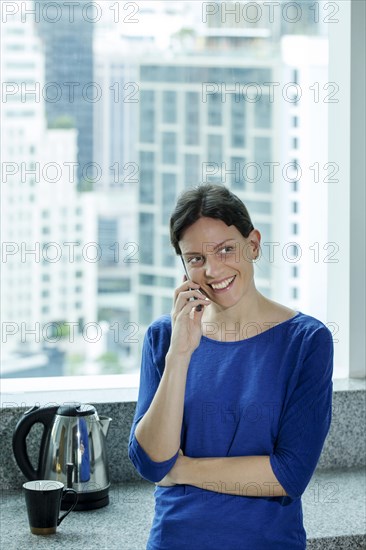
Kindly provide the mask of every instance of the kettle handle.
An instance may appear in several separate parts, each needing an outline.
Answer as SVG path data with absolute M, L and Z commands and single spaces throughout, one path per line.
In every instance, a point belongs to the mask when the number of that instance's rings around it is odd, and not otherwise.
M 59 407 L 58 405 L 52 407 L 42 408 L 35 406 L 25 412 L 18 422 L 13 433 L 12 445 L 15 458 L 20 469 L 28 480 L 33 480 L 42 479 L 43 475 L 42 473 L 44 453 L 45 446 L 53 423 L 56 412 Z M 36 423 L 41 423 L 44 427 L 40 446 L 37 469 L 34 469 L 30 461 L 27 449 L 26 439 L 32 427 Z

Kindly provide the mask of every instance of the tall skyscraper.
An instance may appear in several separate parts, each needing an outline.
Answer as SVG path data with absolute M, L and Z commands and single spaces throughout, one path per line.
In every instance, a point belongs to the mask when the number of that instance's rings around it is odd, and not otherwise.
M 62 0 L 50 3 L 45 0 L 34 0 L 35 7 L 38 3 L 41 15 L 36 27 L 44 45 L 45 59 L 45 77 L 46 83 L 58 83 L 46 96 L 46 111 L 48 126 L 59 128 L 70 126 L 77 130 L 77 160 L 79 164 L 77 172 L 79 190 L 91 190 L 95 173 L 92 165 L 93 159 L 93 109 L 97 92 L 93 80 L 93 37 L 95 24 L 90 3 L 85 0 L 73 3 L 73 10 L 68 10 Z M 47 10 L 42 9 L 47 4 Z M 88 10 L 83 9 L 89 5 Z
M 174 61 L 152 58 L 140 63 L 140 106 L 138 146 L 140 171 L 139 204 L 139 241 L 141 245 L 141 260 L 138 266 L 139 282 L 140 323 L 147 324 L 156 316 L 170 311 L 173 290 L 182 279 L 169 242 L 169 217 L 179 193 L 186 188 L 203 183 L 217 183 L 226 185 L 244 200 L 259 226 L 264 240 L 270 242 L 273 234 L 273 206 L 277 184 L 268 177 L 264 163 L 270 163 L 275 159 L 278 128 L 269 99 L 269 88 L 264 85 L 278 78 L 279 62 L 275 59 L 258 63 L 237 57 L 179 56 Z M 257 275 L 258 288 L 271 298 L 271 263 L 263 261 Z M 263 96 L 261 101 L 252 101 L 252 92 L 245 91 L 245 83 L 262 84 Z
M 2 351 L 4 359 L 11 357 L 2 370 L 2 375 L 10 377 L 40 375 L 40 363 L 31 359 L 33 355 L 57 348 L 77 355 L 86 342 L 81 332 L 88 323 L 96 321 L 96 265 L 94 261 L 96 234 L 94 197 L 92 193 L 78 193 L 76 186 L 77 176 L 73 166 L 76 162 L 77 136 L 75 129 L 47 129 L 43 96 L 44 86 L 44 59 L 40 39 L 35 32 L 34 22 L 30 16 L 23 21 L 19 13 L 8 18 L 2 29 L 2 74 L 4 94 L 2 100 L 2 184 L 1 188 L 3 257 L 2 282 Z M 43 358 L 45 368 L 41 370 L 44 376 L 55 374 L 52 363 Z M 63 374 L 62 368 L 56 374 Z
M 153 56 L 140 62 L 140 88 L 138 152 L 141 173 L 139 191 L 139 240 L 142 246 L 138 282 L 140 322 L 145 323 L 170 309 L 172 290 L 180 281 L 175 260 L 169 250 L 168 221 L 178 193 L 186 187 L 203 183 L 220 183 L 229 187 L 245 202 L 262 237 L 261 259 L 255 265 L 257 287 L 263 294 L 296 309 L 303 308 L 324 319 L 325 298 L 316 291 L 316 280 L 324 281 L 326 265 L 319 257 L 319 247 L 326 246 L 325 225 L 311 223 L 325 212 L 326 198 L 324 187 L 312 184 L 316 168 L 326 164 L 327 138 L 326 105 L 315 98 L 316 86 L 327 81 L 326 38 L 321 36 L 323 29 L 311 15 L 312 4 L 303 2 L 300 25 L 289 24 L 301 15 L 290 11 L 277 13 L 275 25 L 271 24 L 269 11 L 254 21 L 254 14 L 242 12 L 249 6 L 244 2 L 222 2 L 208 5 L 215 14 L 204 19 L 202 12 L 205 3 L 200 3 L 201 19 L 197 26 L 191 25 L 195 46 L 186 56 L 182 50 L 174 58 Z M 285 36 L 291 27 L 291 33 L 299 36 Z M 258 3 L 259 8 L 265 10 L 265 4 Z
M 156 316 L 170 311 L 173 290 L 181 280 L 181 268 L 170 247 L 168 231 L 169 216 L 180 191 L 193 185 L 214 182 L 228 186 L 245 202 L 262 237 L 262 257 L 256 264 L 256 283 L 261 292 L 296 309 L 301 306 L 321 317 L 324 300 L 312 289 L 314 278 L 324 278 L 325 263 L 310 271 L 312 238 L 311 217 L 324 209 L 324 195 L 311 185 L 311 165 L 326 158 L 326 133 L 317 131 L 317 122 L 326 128 L 326 110 L 313 102 L 312 83 L 326 79 L 325 40 L 318 37 L 322 32 L 314 17 L 311 3 L 303 2 L 300 24 L 290 23 L 300 16 L 293 7 L 276 6 L 277 12 L 272 15 L 267 4 L 258 3 L 262 16 L 256 19 L 253 7 L 244 2 L 197 3 L 191 2 L 192 14 L 183 15 L 181 29 L 171 37 L 170 47 L 161 52 L 156 43 L 144 50 L 143 31 L 132 56 L 123 52 L 132 50 L 127 40 L 123 47 L 115 48 L 113 55 L 102 52 L 98 56 L 98 73 L 108 87 L 135 81 L 135 105 L 113 104 L 111 93 L 102 109 L 102 102 L 96 105 L 97 115 L 111 130 L 96 149 L 111 164 L 115 157 L 114 141 L 123 143 L 122 153 L 133 140 L 129 155 L 138 165 L 138 230 L 139 256 L 134 283 L 138 307 L 132 314 L 143 330 Z M 284 39 L 286 33 L 308 35 L 304 55 L 299 57 L 301 36 Z M 126 108 L 130 117 L 128 130 L 124 125 Z M 296 92 L 304 89 L 301 101 L 296 101 Z M 324 243 L 324 231 L 318 233 L 319 243 Z M 117 129 L 112 113 L 121 121 Z M 215 12 L 204 16 L 204 8 Z M 109 184 L 110 189 L 115 185 L 111 177 Z M 308 210 L 313 197 L 314 207 Z M 311 138 L 315 131 L 319 139 Z M 302 175 L 296 170 L 301 165 Z

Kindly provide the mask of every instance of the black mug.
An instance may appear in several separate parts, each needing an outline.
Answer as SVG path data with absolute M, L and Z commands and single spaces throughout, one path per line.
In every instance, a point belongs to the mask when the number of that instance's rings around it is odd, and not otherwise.
M 75 508 L 78 498 L 77 492 L 70 488 L 65 489 L 64 484 L 58 481 L 50 480 L 36 480 L 24 483 L 23 486 L 25 493 L 25 497 L 30 528 L 32 534 L 39 535 L 48 535 L 56 533 L 56 529 L 69 513 Z M 62 499 L 68 494 L 73 494 L 74 498 L 72 504 L 65 514 L 59 517 L 60 508 Z

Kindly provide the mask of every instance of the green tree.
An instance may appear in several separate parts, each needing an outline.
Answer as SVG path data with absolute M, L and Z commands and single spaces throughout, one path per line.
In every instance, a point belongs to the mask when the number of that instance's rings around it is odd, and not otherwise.
M 58 117 L 52 121 L 48 123 L 48 128 L 53 129 L 72 129 L 76 127 L 76 124 L 74 118 L 68 115 L 63 115 Z
M 119 360 L 118 354 L 113 352 L 107 352 L 98 357 L 97 361 L 101 366 L 101 372 L 108 374 L 121 374 L 122 370 Z

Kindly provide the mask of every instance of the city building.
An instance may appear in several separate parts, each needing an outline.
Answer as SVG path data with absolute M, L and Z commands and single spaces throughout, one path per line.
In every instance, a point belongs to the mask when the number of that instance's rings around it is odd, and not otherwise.
M 66 373 L 64 364 L 60 363 L 56 372 L 50 362 L 57 350 L 73 355 L 80 354 L 86 343 L 93 343 L 93 333 L 84 331 L 87 324 L 96 322 L 96 294 L 97 286 L 95 254 L 97 236 L 94 197 L 91 193 L 78 193 L 77 188 L 76 157 L 77 153 L 77 134 L 75 129 L 47 129 L 43 93 L 44 87 L 44 57 L 41 43 L 31 19 L 22 21 L 19 13 L 3 24 L 2 41 L 2 72 L 3 84 L 2 125 L 3 138 L 1 146 L 2 166 L 2 251 L 3 255 L 2 292 L 2 350 L 4 361 L 9 368 L 2 371 L 2 376 L 32 376 L 41 366 L 44 375 Z M 50 359 L 45 363 L 44 354 Z M 28 354 L 30 361 L 23 360 Z
M 135 91 L 136 104 L 112 104 L 112 95 L 96 106 L 96 120 L 101 117 L 105 124 L 105 142 L 100 138 L 99 156 L 107 160 L 106 169 L 115 163 L 118 153 L 112 142 L 120 143 L 120 158 L 133 160 L 138 166 L 137 222 L 140 256 L 134 288 L 138 299 L 137 320 L 143 331 L 153 319 L 171 310 L 173 289 L 181 282 L 182 267 L 174 256 L 169 243 L 168 220 L 177 196 L 184 188 L 201 183 L 215 182 L 227 185 L 245 202 L 262 237 L 262 256 L 255 266 L 257 286 L 265 295 L 296 309 L 301 308 L 324 319 L 325 297 L 314 291 L 314 283 L 324 280 L 326 265 L 321 261 L 313 268 L 313 259 L 319 255 L 319 247 L 326 246 L 325 224 L 322 230 L 310 223 L 314 216 L 325 212 L 326 194 L 324 188 L 310 186 L 316 167 L 326 164 L 326 110 L 323 103 L 316 104 L 311 86 L 318 82 L 325 83 L 327 74 L 326 38 L 321 36 L 324 30 L 311 16 L 311 4 L 305 1 L 302 7 L 301 25 L 290 24 L 296 13 L 277 14 L 273 23 L 268 9 L 256 23 L 252 12 L 242 13 L 246 3 L 205 3 L 208 9 L 217 11 L 203 19 L 203 3 L 189 3 L 191 12 L 182 16 L 180 30 L 171 33 L 169 44 L 162 52 L 153 40 L 154 26 L 149 25 L 149 41 L 139 27 L 139 39 L 133 49 L 129 40 L 132 35 L 119 37 L 121 46 L 114 46 L 111 54 L 101 50 L 96 71 L 104 83 L 104 89 L 125 85 L 128 93 Z M 111 173 L 102 183 L 110 188 L 116 185 Z M 117 184 L 124 185 L 121 173 Z M 289 36 L 297 32 L 308 36 Z
M 265 240 L 270 242 L 273 237 L 273 206 L 279 181 L 271 182 L 264 163 L 272 163 L 278 154 L 276 138 L 278 130 L 269 99 L 269 87 L 264 84 L 278 79 L 279 63 L 276 59 L 262 61 L 200 55 L 175 57 L 174 61 L 151 58 L 140 63 L 140 99 L 138 152 L 141 174 L 139 192 L 139 241 L 141 245 L 141 261 L 138 266 L 139 284 L 140 322 L 146 324 L 162 313 L 167 313 L 171 310 L 173 290 L 181 282 L 182 268 L 174 257 L 169 241 L 169 217 L 178 194 L 185 188 L 202 183 L 220 183 L 226 185 L 245 201 Z M 257 280 L 259 289 L 271 297 L 274 289 L 271 285 L 271 264 L 263 259 L 258 265 Z M 263 94 L 261 101 L 252 101 L 252 91 L 245 90 L 245 83 L 260 83 Z
M 185 13 L 190 9 L 190 3 L 165 2 L 138 3 L 138 10 L 133 14 L 121 3 L 108 2 L 104 4 L 103 18 L 96 28 L 94 36 L 94 79 L 101 91 L 101 98 L 94 106 L 94 161 L 100 169 L 100 176 L 93 186 L 97 193 L 98 239 L 103 251 L 103 258 L 98 267 L 98 318 L 108 323 L 107 342 L 108 353 L 119 359 L 124 371 L 138 366 L 143 333 L 149 313 L 149 295 L 145 303 L 143 297 L 139 299 L 138 288 L 149 289 L 154 278 L 151 274 L 139 277 L 139 264 L 144 261 L 145 250 L 152 236 L 146 233 L 141 241 L 138 229 L 143 216 L 139 215 L 139 183 L 147 177 L 146 166 L 140 164 L 138 123 L 140 110 L 140 94 L 139 65 L 142 59 L 149 58 L 155 51 L 165 55 L 171 44 L 170 36 L 182 28 Z M 120 24 L 122 18 L 125 24 Z
M 169 297 L 180 280 L 181 265 L 172 258 L 169 247 L 168 226 L 169 215 L 179 192 L 188 186 L 212 182 L 226 184 L 245 202 L 262 237 L 262 254 L 255 267 L 257 287 L 265 295 L 296 309 L 302 309 L 325 319 L 325 296 L 320 294 L 326 275 L 325 257 L 327 252 L 326 225 L 311 223 L 315 219 L 326 219 L 327 187 L 315 181 L 320 167 L 323 179 L 327 156 L 327 110 L 323 100 L 315 100 L 316 86 L 327 86 L 327 42 L 324 25 L 318 23 L 310 2 L 303 2 L 300 8 L 279 6 L 276 14 L 268 10 L 268 3 L 223 2 L 192 4 L 192 19 L 187 53 L 184 48 L 172 58 L 153 56 L 140 62 L 139 161 L 141 172 L 139 198 L 141 242 L 146 243 L 145 235 L 153 235 L 141 256 L 139 283 L 140 311 L 148 322 L 160 314 L 169 311 Z M 148 271 L 153 265 L 154 276 Z
M 47 122 L 49 128 L 71 126 L 77 130 L 77 167 L 78 187 L 82 190 L 90 190 L 97 175 L 93 164 L 93 121 L 94 103 L 99 100 L 99 90 L 95 85 L 93 75 L 93 36 L 97 14 L 93 13 L 93 4 L 84 0 L 74 3 L 71 12 L 62 0 L 50 3 L 45 0 L 34 0 L 35 9 L 39 10 L 39 21 L 35 26 L 43 42 L 45 57 L 45 80 L 47 84 L 57 83 L 56 87 L 50 86 L 45 98 Z
M 137 237 L 137 185 L 112 190 L 108 192 L 96 192 L 97 201 L 98 241 L 102 253 L 101 260 L 98 265 L 98 285 L 97 302 L 99 322 L 105 322 L 108 328 L 106 335 L 106 352 L 111 354 L 120 365 L 124 372 L 136 367 L 138 351 L 138 344 L 142 337 L 139 327 L 137 316 L 136 274 L 138 264 L 140 260 L 140 249 Z

